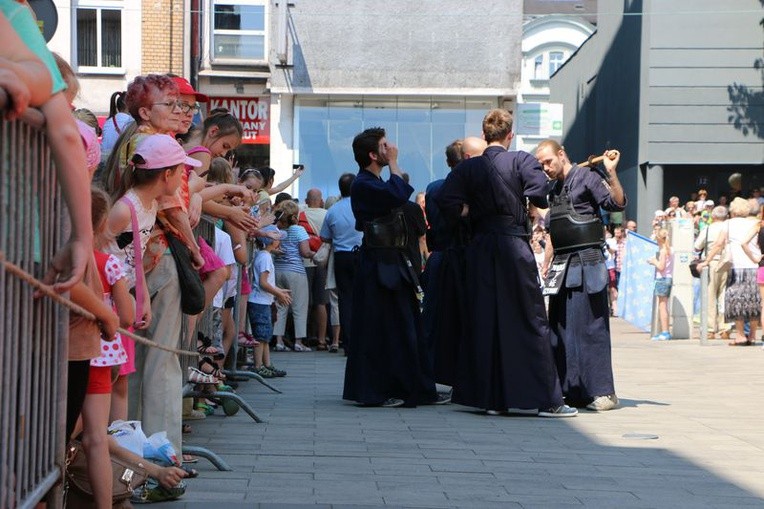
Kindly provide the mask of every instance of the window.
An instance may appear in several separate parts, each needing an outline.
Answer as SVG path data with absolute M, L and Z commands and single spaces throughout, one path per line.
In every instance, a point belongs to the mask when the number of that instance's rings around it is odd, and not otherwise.
M 316 187 L 322 190 L 325 196 L 337 194 L 337 179 L 344 171 L 356 172 L 359 166 L 354 162 L 351 146 L 354 137 L 364 129 L 382 125 L 387 131 L 387 137 L 399 147 L 398 164 L 411 176 L 411 185 L 418 191 L 423 191 L 431 181 L 444 177 L 448 172 L 445 157 L 445 147 L 454 140 L 480 131 L 485 112 L 497 104 L 494 98 L 437 97 L 349 96 L 315 97 L 296 100 L 295 106 L 295 157 L 309 169 L 299 180 L 299 190 Z
M 563 52 L 555 51 L 549 52 L 549 76 L 551 77 L 562 64 L 564 63 L 565 57 Z
M 265 61 L 267 48 L 266 43 L 266 0 L 213 0 L 212 29 L 212 60 L 227 63 Z
M 75 12 L 76 47 L 75 52 L 78 69 L 87 68 L 101 69 L 110 68 L 122 68 L 122 50 L 121 37 L 122 11 L 118 9 L 93 6 L 89 7 L 76 7 Z
M 543 79 L 542 73 L 543 59 L 543 55 L 537 55 L 534 60 L 534 71 L 533 75 L 534 79 Z

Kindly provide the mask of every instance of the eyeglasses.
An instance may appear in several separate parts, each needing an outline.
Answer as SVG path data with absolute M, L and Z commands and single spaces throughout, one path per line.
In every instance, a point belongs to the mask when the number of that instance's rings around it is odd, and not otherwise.
M 193 105 L 186 103 L 178 103 L 178 105 L 180 109 L 183 114 L 187 114 L 192 111 L 196 113 L 200 111 L 200 107 L 199 104 L 193 104 Z
M 178 100 L 174 101 L 160 102 L 152 103 L 152 105 L 162 105 L 167 107 L 171 109 L 180 108 L 182 112 L 183 106 Z

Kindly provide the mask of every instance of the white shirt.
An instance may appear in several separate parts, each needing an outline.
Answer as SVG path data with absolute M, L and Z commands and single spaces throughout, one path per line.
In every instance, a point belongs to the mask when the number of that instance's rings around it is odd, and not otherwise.
M 231 238 L 228 234 L 219 228 L 215 226 L 215 252 L 220 258 L 226 266 L 235 265 L 236 263 L 232 247 Z M 235 295 L 237 276 L 237 270 L 231 270 L 231 276 L 216 294 L 213 300 L 213 307 L 222 308 L 226 299 L 231 296 Z

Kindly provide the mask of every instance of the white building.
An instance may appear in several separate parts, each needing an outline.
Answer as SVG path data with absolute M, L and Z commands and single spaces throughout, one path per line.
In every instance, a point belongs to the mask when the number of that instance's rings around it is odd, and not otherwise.
M 515 148 L 519 150 L 531 151 L 539 142 L 549 137 L 561 138 L 562 122 L 562 108 L 548 107 L 550 94 L 549 83 L 550 78 L 557 70 L 595 31 L 595 27 L 583 18 L 575 15 L 551 14 L 532 18 L 523 25 L 521 81 L 517 97 L 518 107 L 515 112 Z M 549 125 L 559 121 L 559 125 Z

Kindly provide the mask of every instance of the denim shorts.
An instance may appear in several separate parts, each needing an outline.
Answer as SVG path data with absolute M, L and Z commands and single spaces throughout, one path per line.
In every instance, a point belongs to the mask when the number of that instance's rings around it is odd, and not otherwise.
M 670 295 L 672 284 L 672 278 L 668 277 L 666 278 L 656 278 L 655 283 L 654 295 L 661 297 L 666 297 Z
M 259 304 L 248 302 L 247 305 L 247 310 L 251 328 L 252 330 L 252 334 L 256 340 L 261 341 L 270 342 L 273 334 L 273 324 L 271 320 L 271 305 Z

